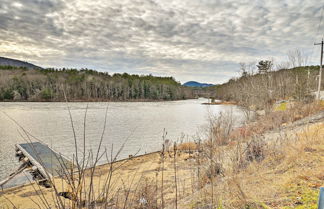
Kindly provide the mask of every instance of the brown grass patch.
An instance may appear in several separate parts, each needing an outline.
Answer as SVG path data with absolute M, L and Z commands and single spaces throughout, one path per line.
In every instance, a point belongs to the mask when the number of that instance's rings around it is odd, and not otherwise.
M 176 150 L 185 151 L 196 151 L 198 149 L 198 145 L 196 143 L 192 142 L 183 142 L 185 143 L 178 144 L 176 148 L 178 149 Z

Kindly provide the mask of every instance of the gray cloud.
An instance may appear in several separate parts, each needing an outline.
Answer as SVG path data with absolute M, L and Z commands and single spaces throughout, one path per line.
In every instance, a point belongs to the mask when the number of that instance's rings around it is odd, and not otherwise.
M 313 42 L 319 39 L 324 32 L 322 28 L 317 32 L 321 11 L 318 1 L 274 0 L 237 1 L 205 0 L 196 1 L 184 0 L 169 0 L 165 1 L 151 0 L 103 0 L 93 1 L 71 0 L 0 0 L 0 49 L 1 55 L 30 61 L 43 66 L 64 67 L 89 67 L 110 72 L 151 73 L 158 75 L 171 75 L 182 81 L 191 80 L 198 80 L 216 83 L 223 82 L 238 74 L 238 62 L 248 62 L 273 58 L 277 61 L 285 59 L 287 51 L 299 48 L 309 55 L 315 56 Z M 310 59 L 312 65 L 318 57 Z

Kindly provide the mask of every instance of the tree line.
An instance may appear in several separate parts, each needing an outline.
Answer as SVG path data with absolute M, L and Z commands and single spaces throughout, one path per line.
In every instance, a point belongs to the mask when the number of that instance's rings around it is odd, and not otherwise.
M 319 66 L 296 66 L 294 65 L 290 68 L 283 67 L 282 69 L 274 71 L 273 68 L 273 61 L 269 60 L 262 60 L 256 65 L 250 65 L 243 63 L 240 64 L 241 70 L 241 76 L 238 78 L 234 78 L 223 84 L 210 88 L 213 92 L 213 96 L 219 99 L 229 101 L 237 101 L 240 105 L 254 109 L 269 109 L 275 101 L 282 100 L 295 99 L 293 100 L 308 101 L 314 99 L 314 93 L 317 89 L 318 81 Z M 322 82 L 322 88 L 324 87 Z
M 89 69 L 66 69 L 68 68 L 58 69 L 51 68 L 45 69 L 27 69 L 22 67 L 0 66 L 0 101 L 65 101 L 65 97 L 70 101 L 117 101 L 140 100 L 173 100 L 193 98 L 193 94 L 192 89 L 183 86 L 172 77 L 158 77 L 150 75 L 131 75 L 126 73 L 120 74 L 115 74 L 111 75 L 106 72 L 100 72 Z

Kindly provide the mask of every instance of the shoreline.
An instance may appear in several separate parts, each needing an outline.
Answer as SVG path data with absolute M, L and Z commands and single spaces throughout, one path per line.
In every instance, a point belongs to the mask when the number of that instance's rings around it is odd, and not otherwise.
M 222 190 L 223 186 L 231 182 L 232 168 L 236 168 L 236 161 L 230 161 L 236 157 L 238 146 L 245 150 L 252 142 L 256 146 L 260 146 L 264 158 L 260 161 L 256 160 L 249 161 L 235 176 L 239 177 L 241 188 L 247 196 L 248 203 L 256 198 L 268 206 L 275 204 L 283 206 L 290 204 L 294 205 L 294 199 L 281 202 L 274 200 L 268 201 L 273 195 L 286 197 L 291 196 L 290 189 L 303 185 L 301 193 L 293 194 L 305 198 L 309 198 L 308 191 L 317 189 L 319 184 L 316 176 L 321 172 L 311 172 L 320 169 L 324 160 L 323 156 L 324 146 L 322 139 L 324 128 L 324 110 L 322 108 L 311 114 L 306 113 L 303 117 L 295 117 L 275 127 L 263 127 L 254 122 L 250 125 L 257 125 L 258 129 L 243 127 L 234 130 L 233 136 L 246 136 L 240 141 L 234 140 L 223 146 L 219 147 L 219 156 L 222 160 L 220 175 L 214 178 L 221 180 L 215 186 L 215 195 L 223 195 L 224 203 L 232 198 L 227 190 Z M 102 187 L 101 180 L 108 176 L 110 171 L 114 172 L 112 181 L 114 185 L 109 194 L 114 198 L 124 198 L 123 188 L 132 192 L 133 197 L 137 198 L 144 191 L 148 191 L 148 195 L 155 195 L 156 201 L 160 201 L 160 194 L 153 193 L 159 188 L 163 191 L 165 204 L 171 207 L 174 202 L 175 176 L 174 169 L 177 168 L 177 174 L 179 194 L 179 208 L 186 208 L 195 203 L 200 204 L 202 194 L 210 189 L 210 181 L 207 173 L 202 173 L 197 185 L 203 185 L 198 191 L 194 181 L 197 173 L 197 163 L 199 159 L 199 152 L 189 152 L 185 149 L 177 148 L 177 156 L 173 151 L 165 152 L 162 159 L 161 151 L 152 152 L 119 160 L 112 163 L 107 163 L 96 166 L 93 184 L 98 191 Z M 35 183 L 0 191 L 0 207 L 10 205 L 9 200 L 19 207 L 23 206 L 31 208 L 36 205 L 29 199 L 40 197 L 34 188 Z M 59 191 L 68 191 L 68 185 L 59 178 L 54 178 L 54 182 Z M 56 204 L 53 198 L 53 189 L 43 189 L 44 195 L 52 205 Z M 268 189 L 262 190 L 273 178 L 277 178 L 270 188 L 275 189 L 274 194 L 269 193 Z M 88 168 L 85 174 L 87 183 L 91 175 L 91 169 Z M 309 193 L 312 201 L 318 197 L 312 193 Z M 254 140 L 256 136 L 262 136 L 259 142 Z M 255 130 L 255 132 L 249 134 L 249 130 Z M 260 179 L 260 174 L 263 180 L 254 181 Z M 273 117 L 281 113 L 277 112 Z M 261 192 L 255 192 L 259 188 Z M 264 117 L 261 121 L 266 122 Z M 175 155 L 177 160 L 175 165 Z M 316 182 L 316 187 L 312 186 Z M 307 205 L 312 203 L 302 203 Z M 301 178 L 304 182 L 300 183 Z
M 114 195 L 118 194 L 118 187 L 124 184 L 128 185 L 133 181 L 142 181 L 142 184 L 147 184 L 144 182 L 154 182 L 157 176 L 160 182 L 160 155 L 161 151 L 157 151 L 136 156 L 115 161 L 112 164 L 115 170 L 113 177 L 113 181 L 116 187 L 112 188 L 112 192 Z M 31 199 L 37 199 L 36 184 L 35 183 L 0 190 L 0 207 L 9 204 L 7 198 L 11 200 L 16 206 L 24 208 L 26 207 L 31 208 L 36 207 L 34 203 Z M 184 208 L 188 208 L 188 199 L 195 198 L 198 193 L 193 192 L 190 184 L 192 172 L 195 172 L 194 159 L 194 154 L 187 153 L 186 151 L 180 151 L 178 157 L 177 156 L 178 178 L 187 182 L 181 189 L 184 192 L 181 197 L 182 201 L 179 203 Z M 276 139 L 279 132 L 283 131 L 290 136 L 292 136 L 297 133 L 303 133 L 303 131 L 312 130 L 312 127 L 323 127 L 323 112 L 316 114 L 316 116 L 306 117 L 289 125 L 289 126 L 270 131 L 265 134 L 266 138 L 269 139 L 269 143 L 274 142 L 270 139 Z M 172 204 L 173 193 L 174 189 L 173 181 L 174 177 L 173 168 L 173 158 L 166 154 L 164 163 L 165 193 L 165 204 Z M 106 175 L 109 171 L 111 163 L 105 163 L 96 167 L 94 185 L 96 186 L 100 185 L 100 179 Z M 55 204 L 52 195 L 54 189 L 48 189 L 42 188 L 44 197 L 48 198 L 49 204 Z M 62 181 L 58 178 L 54 178 L 54 181 L 59 191 L 67 191 L 67 184 L 61 187 Z M 278 186 L 296 178 L 293 176 L 287 180 L 278 179 Z M 318 118 L 319 120 L 312 121 L 310 118 Z M 91 170 L 87 168 L 86 177 Z M 306 154 L 309 149 L 305 149 Z M 317 149 L 320 154 L 321 150 Z M 228 150 L 225 146 L 224 149 Z M 281 193 L 283 191 L 277 191 Z
M 204 105 L 238 105 L 238 103 L 233 101 L 220 101 L 218 102 L 213 102 L 201 103 Z
M 88 103 L 103 102 L 101 103 L 120 102 L 120 103 L 127 102 L 135 103 L 138 102 L 167 102 L 178 101 L 193 100 L 197 100 L 197 98 L 188 98 L 184 99 L 180 99 L 168 100 L 163 100 L 145 99 L 119 100 L 106 100 L 102 99 L 94 100 L 71 100 L 67 101 L 61 100 L 6 100 L 0 101 L 0 103 L 60 103 L 73 102 Z
M 93 182 L 94 186 L 101 187 L 102 181 L 108 174 L 110 169 L 110 165 L 113 165 L 113 172 L 112 179 L 111 194 L 115 196 L 122 195 L 119 191 L 122 185 L 132 186 L 132 182 L 139 182 L 138 187 L 146 184 L 145 182 L 149 181 L 150 182 L 161 178 L 160 169 L 160 160 L 161 158 L 160 151 L 154 152 L 119 160 L 112 163 L 113 164 L 108 163 L 96 166 Z M 40 189 L 34 181 L 33 183 L 0 190 L 0 208 L 6 205 L 10 199 L 17 208 L 32 208 L 36 207 L 35 203 L 30 199 L 37 199 L 39 195 L 37 191 Z M 173 191 L 173 158 L 166 154 L 163 168 L 165 184 L 164 186 L 165 196 L 165 202 L 171 203 L 174 195 L 172 195 Z M 180 151 L 177 158 L 178 160 L 177 166 L 179 171 L 179 178 L 185 179 L 188 183 L 190 180 L 192 170 L 188 163 L 187 159 L 190 159 L 190 154 L 182 152 L 181 154 Z M 62 192 L 69 191 L 69 187 L 66 182 L 59 178 L 54 178 L 53 181 L 58 191 Z M 55 205 L 55 199 L 53 199 L 53 188 L 46 189 L 41 187 L 43 197 L 46 197 L 47 201 L 53 206 Z M 92 171 L 87 167 L 85 174 L 85 181 L 88 182 Z M 191 194 L 189 185 L 186 185 L 187 195 Z M 62 198 L 62 200 L 70 202 L 70 200 Z
M 128 162 L 126 161 L 134 159 L 135 160 L 137 160 L 139 158 L 148 157 L 155 154 L 161 153 L 161 151 L 154 151 L 152 152 L 151 152 L 135 156 L 131 156 L 127 158 L 120 159 L 113 162 L 105 162 L 107 163 L 97 165 L 96 168 L 97 169 L 99 168 L 108 166 L 112 164 L 112 165 L 124 162 Z M 5 187 L 1 188 L 0 186 L 0 194 L 3 192 L 10 192 L 10 190 L 14 190 L 17 189 L 37 183 L 34 181 L 30 181 L 32 182 L 27 182 L 20 185 L 16 185 L 11 187 Z M 94 167 L 88 167 L 88 168 L 83 169 L 87 171 L 93 168 Z M 55 176 L 54 178 L 60 178 L 56 176 Z

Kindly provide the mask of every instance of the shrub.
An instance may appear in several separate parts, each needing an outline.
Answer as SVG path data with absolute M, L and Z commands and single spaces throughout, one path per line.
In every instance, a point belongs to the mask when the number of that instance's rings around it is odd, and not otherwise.
M 14 93 L 11 89 L 7 89 L 3 92 L 3 96 L 2 96 L 4 100 L 12 100 L 14 97 Z
M 51 89 L 47 88 L 46 88 L 42 90 L 40 94 L 41 98 L 47 100 L 51 99 L 53 95 L 53 93 Z

